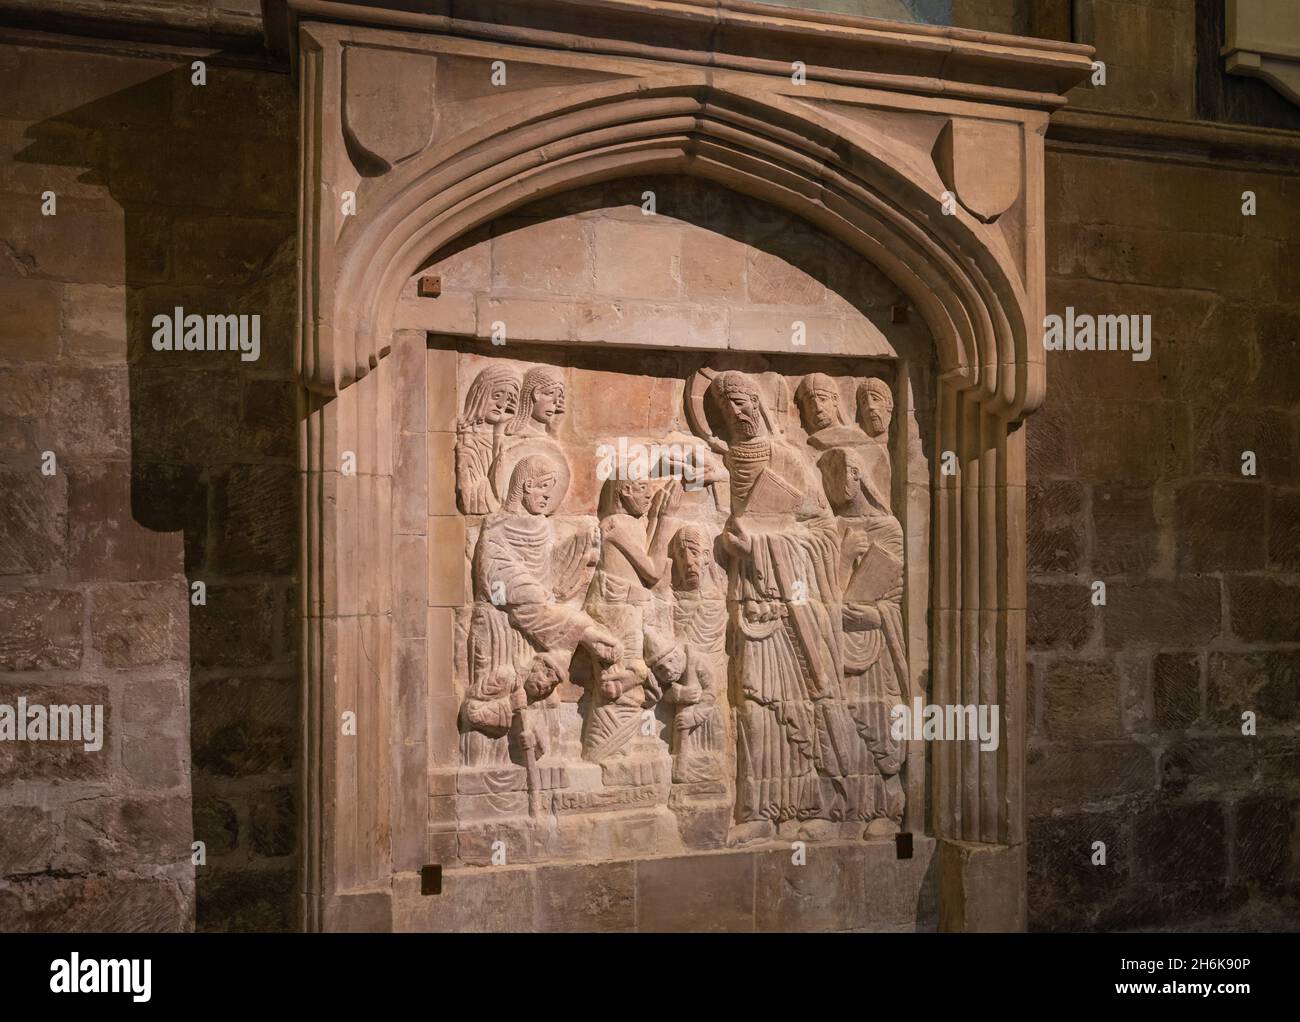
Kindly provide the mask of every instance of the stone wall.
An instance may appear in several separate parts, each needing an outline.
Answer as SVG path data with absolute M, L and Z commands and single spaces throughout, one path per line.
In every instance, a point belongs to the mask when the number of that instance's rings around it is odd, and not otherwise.
M 1047 404 L 1029 421 L 1029 651 L 1034 727 L 1029 760 L 1031 925 L 1038 929 L 1295 928 L 1300 879 L 1300 759 L 1296 752 L 1300 659 L 1300 417 L 1296 397 L 1300 368 L 1300 176 L 1294 174 L 1296 143 L 1193 124 L 1158 128 L 1165 137 L 1153 149 L 1146 124 L 1110 114 L 1188 119 L 1194 116 L 1197 20 L 1208 13 L 1192 0 L 1139 4 L 1095 0 L 1095 41 L 1109 72 L 1106 87 L 1075 89 L 1072 105 L 1109 116 L 1088 123 L 1111 140 L 1048 143 L 1048 312 L 1152 315 L 1153 355 L 1143 363 L 1122 352 L 1049 352 Z M 1106 582 L 1106 607 L 1092 607 L 1090 585 Z M 1245 709 L 1257 714 L 1258 735 L 1241 734 Z M 1107 866 L 1091 866 L 1091 845 L 1107 845 Z M 1242 476 L 1244 451 L 1257 455 L 1258 475 Z M 1257 195 L 1258 215 L 1241 215 L 1245 191 Z M 1290 146 L 1290 166 L 1268 145 Z
M 286 75 L 230 65 L 208 54 L 207 85 L 192 85 L 190 59 L 145 60 L 110 51 L 21 44 L 15 38 L 0 46 L 0 90 L 5 96 L 0 177 L 0 409 L 4 425 L 0 517 L 0 700 L 105 703 L 108 735 L 102 753 L 73 753 L 58 745 L 4 745 L 0 757 L 0 929 L 178 929 L 195 925 L 201 928 L 289 927 L 295 826 L 291 782 L 296 750 L 296 499 L 291 341 L 294 285 L 294 97 Z M 196 312 L 261 314 L 261 359 L 245 363 L 233 352 L 156 352 L 151 348 L 152 317 L 179 305 Z M 191 867 L 191 840 L 206 842 L 207 865 Z M 190 581 L 206 583 L 206 606 L 191 605 Z M 55 192 L 56 215 L 42 216 L 42 192 Z M 45 450 L 57 458 L 54 475 L 40 472 Z

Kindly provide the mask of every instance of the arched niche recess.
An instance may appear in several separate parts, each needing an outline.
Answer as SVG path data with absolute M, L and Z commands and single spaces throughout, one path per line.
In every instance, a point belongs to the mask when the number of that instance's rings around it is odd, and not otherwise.
M 928 604 L 930 661 L 926 702 L 1001 707 L 1002 741 L 986 753 L 976 743 L 937 742 L 928 752 L 928 818 L 917 827 L 937 840 L 932 877 L 941 929 L 1015 929 L 1024 924 L 1024 452 L 1021 422 L 1043 399 L 1044 373 L 1037 333 L 1043 306 L 1043 136 L 1048 114 L 1089 67 L 1087 48 L 829 15 L 712 2 L 660 39 L 642 30 L 651 14 L 660 30 L 692 5 L 662 14 L 652 2 L 587 3 L 581 36 L 542 28 L 530 3 L 476 20 L 355 9 L 318 0 L 290 0 L 286 24 L 301 84 L 300 291 L 303 748 L 300 876 L 304 927 L 316 929 L 399 926 L 410 885 L 394 868 L 394 819 L 419 810 L 404 790 L 393 628 L 400 560 L 387 526 L 394 506 L 393 404 L 401 399 L 391 360 L 402 291 L 434 254 L 527 203 L 606 181 L 651 174 L 695 176 L 790 212 L 862 256 L 900 288 L 933 337 L 937 365 Z M 338 724 L 350 712 L 355 734 Z

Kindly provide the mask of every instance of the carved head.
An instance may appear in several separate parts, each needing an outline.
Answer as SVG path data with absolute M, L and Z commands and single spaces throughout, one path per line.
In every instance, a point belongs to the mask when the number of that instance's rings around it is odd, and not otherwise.
M 646 629 L 643 654 L 645 662 L 660 682 L 666 684 L 678 681 L 685 672 L 686 662 L 686 655 L 684 647 L 654 630 Z
M 853 502 L 861 491 L 866 470 L 858 455 L 852 448 L 836 447 L 827 450 L 818 460 L 818 467 L 821 472 L 826 495 L 832 506 L 838 509 Z
M 839 392 L 832 378 L 822 373 L 813 373 L 805 377 L 798 386 L 795 397 L 803 417 L 804 427 L 810 434 L 843 423 Z
M 757 385 L 744 374 L 733 370 L 717 374 L 710 386 L 710 390 L 726 424 L 729 438 L 734 441 L 741 441 L 764 435 L 768 430 Z
M 506 364 L 493 364 L 481 371 L 471 384 L 466 397 L 462 426 L 471 428 L 484 424 L 496 425 L 508 421 L 517 412 L 520 390 L 520 381 L 515 371 Z
M 567 671 L 562 655 L 550 652 L 534 655 L 524 680 L 523 686 L 529 702 L 539 702 L 547 698 L 563 681 L 567 680 Z
M 508 430 L 511 434 L 531 432 L 553 433 L 558 419 L 565 412 L 565 389 L 562 377 L 556 370 L 543 366 L 534 366 L 525 372 L 517 410 Z
M 517 513 L 521 510 L 533 515 L 546 515 L 553 512 L 563 499 L 567 484 L 566 475 L 551 456 L 539 453 L 526 456 L 520 460 L 513 470 L 505 506 L 505 511 Z
M 887 434 L 892 419 L 893 397 L 887 384 L 878 378 L 869 378 L 859 385 L 857 392 L 857 412 L 859 424 L 869 436 L 878 437 Z
M 637 518 L 643 517 L 648 511 L 653 493 L 651 480 L 643 478 L 620 478 L 616 476 L 605 481 L 602 488 L 598 509 L 598 517 L 603 519 L 613 514 L 624 513 Z
M 679 529 L 673 536 L 668 546 L 673 568 L 672 585 L 676 590 L 695 590 L 699 588 L 712 562 L 711 544 L 702 529 L 693 525 L 686 525 Z

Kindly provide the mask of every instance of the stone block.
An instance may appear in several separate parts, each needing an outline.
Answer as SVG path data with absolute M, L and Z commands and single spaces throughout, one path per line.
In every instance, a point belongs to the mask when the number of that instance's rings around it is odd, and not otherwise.
M 656 217 L 644 216 L 641 221 L 593 220 L 594 293 L 625 299 L 663 300 L 676 298 L 682 291 L 682 266 L 683 250 L 689 236 L 679 228 Z
M 1217 802 L 1206 801 L 1192 804 L 1154 807 L 1138 815 L 1134 820 L 1133 848 L 1139 874 L 1144 878 L 1162 882 L 1172 881 L 1221 880 L 1227 875 L 1226 819 L 1223 806 Z
M 1106 645 L 1110 648 L 1131 648 L 1142 644 L 1179 645 L 1196 645 L 1208 642 L 1220 632 L 1220 586 L 1217 579 L 1179 578 L 1165 581 L 1113 582 L 1107 586 L 1107 605 L 1102 619 Z
M 1084 510 L 1084 490 L 1081 483 L 1071 480 L 1031 480 L 1026 489 L 1027 539 L 1027 569 L 1030 573 L 1045 572 L 1076 572 L 1080 566 L 1084 548 L 1086 529 Z
M 77 781 L 102 783 L 112 775 L 117 758 L 116 712 L 107 686 L 60 683 L 52 686 L 34 685 L 29 682 L 0 683 L 0 704 L 17 708 L 19 697 L 25 698 L 28 706 L 73 706 L 90 707 L 91 716 L 97 718 L 96 707 L 102 707 L 101 747 L 95 751 L 86 750 L 86 741 L 0 741 L 0 783 L 19 779 L 30 783 Z
M 202 668 L 236 669 L 241 667 L 264 666 L 284 657 L 277 655 L 275 640 L 277 630 L 276 611 L 285 595 L 270 583 L 251 583 L 246 585 L 211 584 L 207 588 L 207 602 L 205 606 L 190 608 L 190 646 L 192 665 Z
M 630 932 L 635 928 L 636 868 L 632 861 L 544 867 L 538 870 L 536 878 L 537 930 L 541 932 Z
M 199 930 L 209 932 L 285 932 L 296 928 L 297 900 L 294 889 L 295 870 L 286 868 L 213 868 L 200 873 L 197 885 L 197 917 Z
M 210 678 L 194 683 L 192 698 L 192 757 L 195 770 L 223 777 L 242 777 L 286 771 L 293 768 L 297 749 L 298 683 L 295 677 L 271 678 Z
M 1300 573 L 1300 491 L 1274 490 L 1270 492 L 1268 554 L 1268 567 L 1273 570 Z
M 1091 592 L 1089 586 L 1077 584 L 1031 584 L 1027 588 L 1028 615 L 1026 641 L 1029 648 L 1038 649 L 1060 648 L 1078 650 L 1087 644 L 1093 631 L 1098 609 L 1091 605 Z
M 549 295 L 586 295 L 593 290 L 593 260 L 583 223 L 572 219 L 536 220 L 506 217 L 496 222 L 492 244 L 493 287 L 506 293 L 540 292 Z M 619 265 L 625 265 L 624 259 L 613 260 Z
M 0 504 L 0 575 L 43 574 L 62 567 L 66 546 L 68 487 L 66 474 L 61 470 L 53 477 L 41 474 L 39 461 L 33 460 L 27 467 L 0 469 L 0 489 L 6 496 Z
M 1156 564 L 1159 551 L 1159 536 L 1154 512 L 1153 493 L 1149 488 L 1102 485 L 1093 487 L 1091 510 L 1094 538 L 1092 560 L 1093 571 L 1100 579 L 1122 574 L 1137 575 L 1147 572 Z
M 754 929 L 756 861 L 755 853 L 730 852 L 723 854 L 676 857 L 646 860 L 637 863 L 637 929 L 641 932 L 750 932 Z
M 1178 487 L 1175 496 L 1176 520 L 1176 563 L 1180 571 L 1250 570 L 1263 568 L 1266 562 L 1269 533 L 1267 523 L 1268 491 L 1257 482 L 1244 481 L 1236 483 L 1191 483 Z
M 165 866 L 190 863 L 193 836 L 191 807 L 188 795 L 163 798 L 90 799 L 74 803 L 68 810 L 66 850 L 63 863 L 65 869 L 88 872 L 105 872 L 141 866 Z
M 1229 613 L 1233 634 L 1245 641 L 1294 643 L 1300 634 L 1300 585 L 1276 578 L 1254 576 L 1229 578 L 1227 582 Z
M 61 287 L 55 282 L 18 277 L 11 279 L 0 279 L 0 340 L 6 360 L 29 362 L 55 361 L 59 356 L 59 348 Z
M 296 814 L 293 789 L 286 787 L 279 787 L 254 794 L 251 800 L 249 813 L 250 829 L 250 847 L 255 854 L 268 857 L 279 857 L 293 854 L 296 840 Z
M 178 581 L 162 583 L 139 583 L 101 586 L 94 591 L 91 603 L 91 630 L 92 644 L 102 664 L 111 668 L 131 668 L 185 660 L 188 654 L 186 625 L 189 607 L 188 594 L 184 584 Z
M 1152 689 L 1155 726 L 1161 730 L 1179 730 L 1189 727 L 1200 715 L 1200 657 L 1195 654 L 1157 654 L 1153 659 L 1152 674 Z
M 1287 651 L 1238 653 L 1213 651 L 1208 654 L 1207 687 L 1207 714 L 1211 722 L 1219 726 L 1239 730 L 1243 723 L 1242 713 L 1248 710 L 1255 713 L 1258 727 L 1296 720 L 1300 701 L 1300 652 Z
M 5 623 L 0 639 L 0 669 L 20 671 L 54 669 L 74 669 L 80 666 L 82 659 L 83 596 L 80 592 L 63 590 L 24 590 L 0 593 L 0 617 Z
M 225 575 L 285 575 L 293 572 L 298 556 L 298 476 L 296 468 L 286 465 L 251 464 L 231 466 L 213 475 L 212 485 L 216 556 L 215 567 Z
M 191 538 L 189 553 L 201 556 L 208 529 L 206 491 L 195 472 L 172 466 L 139 466 L 138 483 L 126 462 L 75 464 L 69 471 L 69 566 L 78 578 L 89 580 L 154 580 L 178 576 L 184 567 L 185 538 Z M 136 519 L 136 504 L 154 516 L 147 524 Z
M 1249 797 L 1235 804 L 1235 863 L 1237 876 L 1256 881 L 1275 882 L 1294 875 L 1296 867 L 1296 852 L 1293 847 L 1292 836 L 1296 826 L 1298 804 L 1295 799 L 1279 795 Z
M 761 932 L 790 932 L 858 929 L 867 926 L 869 908 L 866 893 L 866 851 L 860 846 L 805 843 L 802 864 L 794 862 L 795 852 L 789 847 L 755 853 L 755 929 Z
M 6 877 L 18 877 L 24 874 L 41 874 L 51 869 L 57 854 L 57 844 L 62 836 L 62 829 L 48 810 L 38 805 L 7 805 L 0 808 L 0 858 Z
M 1052 663 L 1046 673 L 1044 688 L 1044 718 L 1047 734 L 1055 740 L 1071 742 L 1118 737 L 1120 730 L 1119 682 L 1113 662 L 1105 661 L 1065 660 Z
M 204 842 L 210 863 L 212 858 L 227 855 L 236 849 L 239 843 L 239 825 L 237 809 L 230 801 L 216 796 L 196 796 L 193 801 L 193 835 L 195 840 Z

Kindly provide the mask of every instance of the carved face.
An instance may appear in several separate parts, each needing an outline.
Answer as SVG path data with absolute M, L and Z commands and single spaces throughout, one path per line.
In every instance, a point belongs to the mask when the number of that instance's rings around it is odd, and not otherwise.
M 524 483 L 522 501 L 523 506 L 529 514 L 542 515 L 550 512 L 558 501 L 558 478 L 554 471 L 528 478 Z
M 561 680 L 555 668 L 540 657 L 535 657 L 531 664 L 524 682 L 524 689 L 530 701 L 536 702 L 546 699 L 558 685 Z
M 835 391 L 823 388 L 810 391 L 804 394 L 801 406 L 807 429 L 811 432 L 822 430 L 840 422 L 839 397 Z
M 487 407 L 484 413 L 484 421 L 494 425 L 498 424 L 512 417 L 516 411 L 519 394 L 519 385 L 517 381 L 511 380 L 503 380 L 494 385 L 489 395 Z
M 650 482 L 646 480 L 630 480 L 624 482 L 620 489 L 620 498 L 622 506 L 626 512 L 634 517 L 641 517 L 645 515 L 650 505 L 652 495 Z
M 709 553 L 705 545 L 693 536 L 677 545 L 673 552 L 673 563 L 680 589 L 694 590 L 699 587 L 709 561 Z
M 861 426 L 870 436 L 877 437 L 883 435 L 888 431 L 892 416 L 892 409 L 889 399 L 884 395 L 874 390 L 870 390 L 866 393 L 865 404 L 860 407 Z
M 675 646 L 658 661 L 652 669 L 657 679 L 662 682 L 669 683 L 679 680 L 683 675 L 686 664 L 685 650 L 680 646 Z
M 731 436 L 739 440 L 749 439 L 759 435 L 762 429 L 762 417 L 757 395 L 740 389 L 732 389 L 723 394 L 721 402 L 722 412 Z
M 565 413 L 565 395 L 563 383 L 556 382 L 539 388 L 533 394 L 531 415 L 534 420 L 549 428 L 557 417 Z

